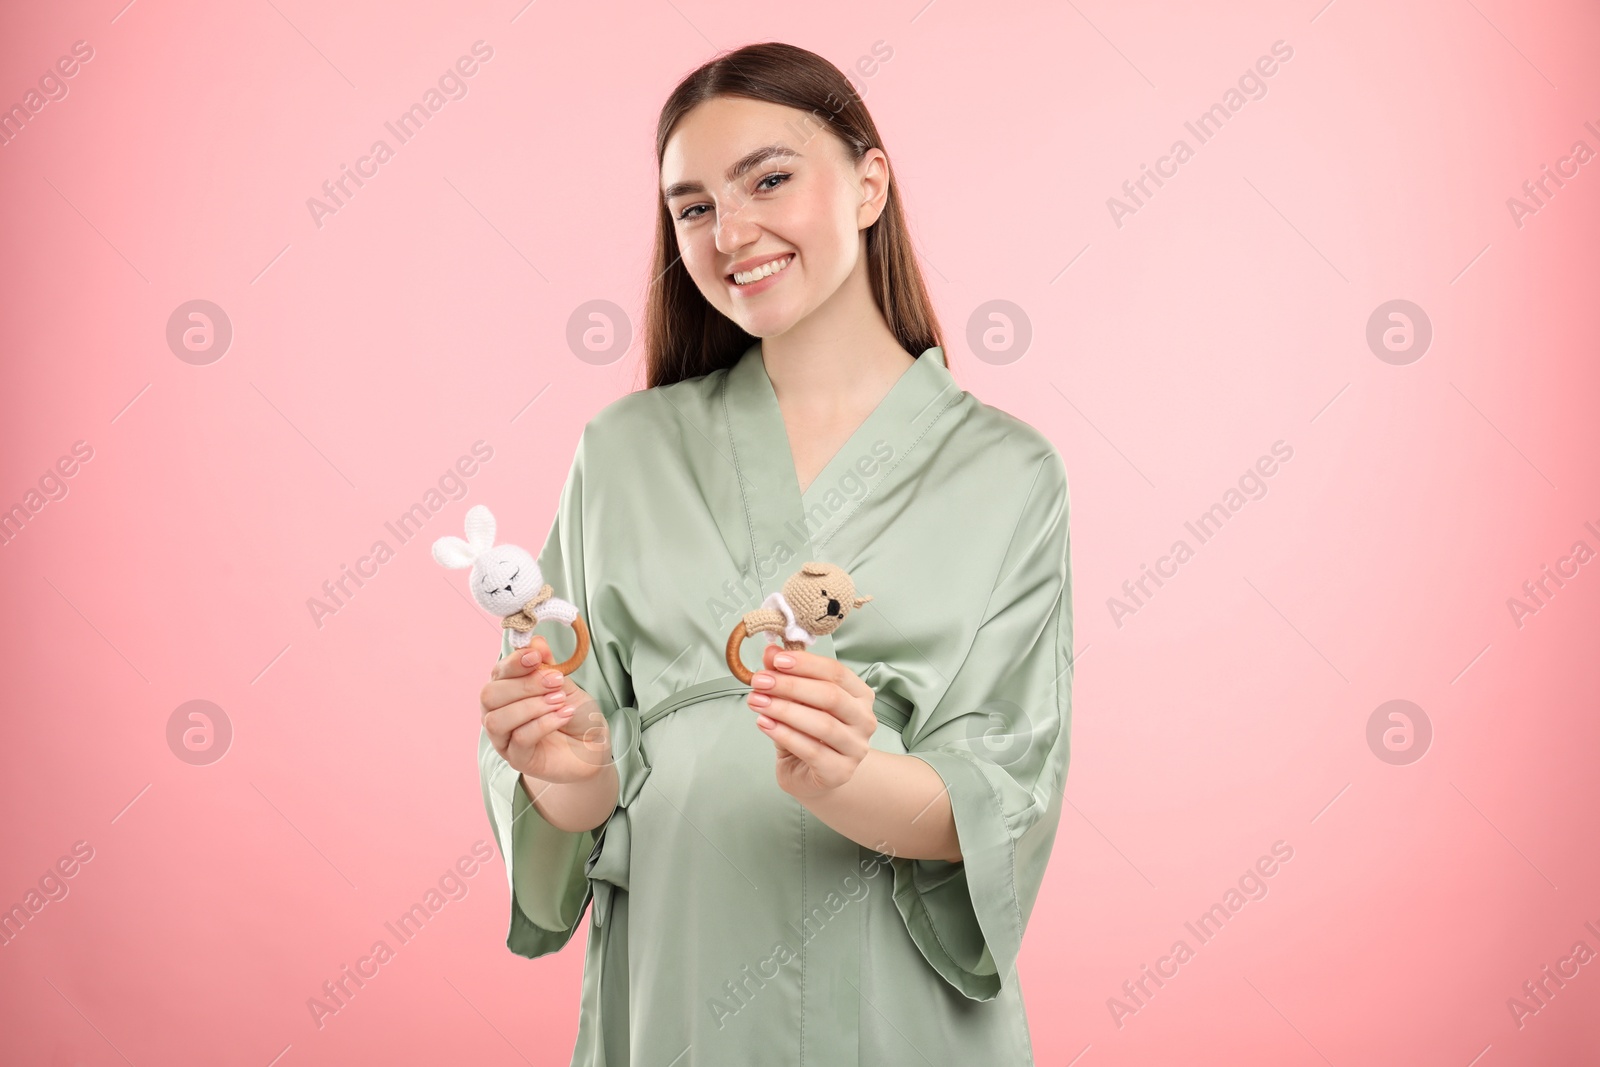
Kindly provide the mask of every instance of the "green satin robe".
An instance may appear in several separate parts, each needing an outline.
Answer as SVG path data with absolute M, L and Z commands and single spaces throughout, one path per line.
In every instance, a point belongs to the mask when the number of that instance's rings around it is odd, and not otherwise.
M 485 806 L 509 872 L 509 950 L 532 959 L 562 948 L 590 914 L 577 1043 L 571 1063 L 596 1067 L 836 1067 L 1033 1062 L 1015 962 L 1056 834 L 1069 752 L 1072 637 L 1067 482 L 1062 456 L 1038 430 L 956 387 L 939 347 L 924 351 L 802 495 L 783 422 L 758 341 L 730 369 L 618 398 L 584 426 L 539 565 L 556 594 L 578 605 L 592 632 L 592 653 L 572 677 L 606 713 L 620 784 L 618 809 L 596 832 L 568 833 L 545 823 L 484 731 L 478 753 Z M 811 649 L 844 662 L 878 693 L 873 748 L 923 758 L 947 784 L 963 861 L 896 858 L 837 834 L 776 785 L 775 752 L 723 658 L 732 626 L 809 559 L 838 563 L 872 599 Z M 551 621 L 536 626 L 560 659 L 573 649 L 572 631 Z M 744 662 L 758 666 L 765 637 L 747 641 Z

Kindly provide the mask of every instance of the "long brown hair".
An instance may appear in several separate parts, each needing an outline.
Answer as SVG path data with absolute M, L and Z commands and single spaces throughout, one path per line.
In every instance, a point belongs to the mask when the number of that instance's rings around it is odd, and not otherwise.
M 771 102 L 804 111 L 844 145 L 853 160 L 859 161 L 870 148 L 884 149 L 874 122 L 848 79 L 832 63 L 812 52 L 783 42 L 752 44 L 720 56 L 696 69 L 679 83 L 660 111 L 657 136 L 658 174 L 669 137 L 682 117 L 697 105 L 714 97 L 733 96 Z M 658 194 L 658 223 L 644 318 L 646 388 L 669 384 L 729 366 L 757 339 L 706 302 L 682 262 L 672 215 Z M 913 249 L 891 165 L 885 209 L 866 233 L 867 269 L 872 296 L 900 344 L 914 356 L 941 344 L 940 329 Z

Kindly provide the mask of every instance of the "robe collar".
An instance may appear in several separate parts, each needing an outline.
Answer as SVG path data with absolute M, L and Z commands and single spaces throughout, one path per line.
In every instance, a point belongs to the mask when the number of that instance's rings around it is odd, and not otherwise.
M 884 489 L 889 478 L 908 473 L 900 464 L 943 413 L 968 395 L 950 377 L 942 347 L 928 347 L 907 369 L 802 493 L 781 411 L 763 359 L 759 338 L 744 351 L 724 379 L 722 400 L 750 538 L 751 554 L 759 568 L 762 592 L 775 591 L 800 564 L 811 559 L 836 562 L 848 569 L 848 561 L 829 560 L 828 543 L 858 506 Z M 777 543 L 784 542 L 794 555 L 784 564 L 765 563 Z
M 948 370 L 943 349 L 937 346 L 926 349 L 895 383 L 870 414 L 837 451 L 802 495 L 781 413 L 762 355 L 762 345 L 759 339 L 747 348 L 728 372 L 727 397 L 735 438 L 746 437 L 760 446 L 779 453 L 767 467 L 779 468 L 765 473 L 782 476 L 782 490 L 800 498 L 801 505 L 808 506 L 830 487 L 838 489 L 837 481 L 870 454 L 873 443 L 880 439 L 894 446 L 896 454 L 943 409 L 935 401 L 951 402 L 962 394 Z

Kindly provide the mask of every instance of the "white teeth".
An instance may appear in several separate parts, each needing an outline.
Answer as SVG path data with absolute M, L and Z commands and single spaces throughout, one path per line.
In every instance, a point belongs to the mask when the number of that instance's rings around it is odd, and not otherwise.
M 752 283 L 784 269 L 789 265 L 793 258 L 792 254 L 781 259 L 772 261 L 750 271 L 734 273 L 733 278 L 736 284 L 745 285 Z

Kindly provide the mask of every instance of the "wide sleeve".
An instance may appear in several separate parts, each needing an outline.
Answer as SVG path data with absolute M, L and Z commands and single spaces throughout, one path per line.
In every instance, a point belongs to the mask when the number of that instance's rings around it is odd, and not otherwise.
M 1052 446 L 1034 471 L 1026 500 L 996 551 L 1000 558 L 993 590 L 965 654 L 933 711 L 907 732 L 907 752 L 931 764 L 948 789 L 962 861 L 893 858 L 893 895 L 914 942 L 935 970 L 968 999 L 992 1000 L 1013 973 L 1024 930 L 1043 879 L 1059 821 L 1069 750 L 1073 642 L 1072 633 L 1068 486 L 1061 456 Z M 969 551 L 968 561 L 985 560 L 981 551 Z
M 575 833 L 559 829 L 544 820 L 521 784 L 521 775 L 495 749 L 485 728 L 480 728 L 479 753 L 480 779 L 486 811 L 505 862 L 511 896 L 507 948 L 531 959 L 563 948 L 577 928 L 594 893 L 585 868 L 605 828 Z M 619 647 L 603 635 L 615 636 L 615 631 L 591 612 L 585 568 L 585 446 L 590 434 L 587 427 L 579 440 L 552 526 L 537 561 L 554 594 L 575 604 L 592 632 L 591 652 L 570 678 L 598 703 L 609 724 L 615 748 L 619 736 L 632 736 L 617 721 L 631 710 L 634 693 Z M 533 632 L 546 638 L 558 662 L 575 650 L 575 634 L 563 623 L 548 620 L 537 623 Z M 511 651 L 509 631 L 503 631 L 500 658 Z

